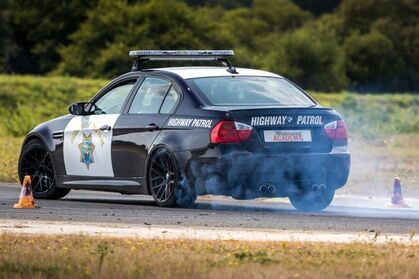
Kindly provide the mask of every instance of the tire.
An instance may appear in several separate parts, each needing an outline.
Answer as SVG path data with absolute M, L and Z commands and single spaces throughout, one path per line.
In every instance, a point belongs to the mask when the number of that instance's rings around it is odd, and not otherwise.
M 193 205 L 196 199 L 196 195 L 189 185 L 186 178 L 180 175 L 180 171 L 175 157 L 167 148 L 159 148 L 151 155 L 147 176 L 147 181 L 149 189 L 157 205 L 164 207 L 173 207 L 177 206 L 182 207 L 189 207 Z
M 37 139 L 32 139 L 23 146 L 19 159 L 18 170 L 19 177 L 21 184 L 25 175 L 31 175 L 32 189 L 34 198 L 43 199 L 60 199 L 69 193 L 71 189 L 58 188 L 56 182 L 54 168 L 47 149 L 41 141 Z
M 291 203 L 297 210 L 307 212 L 318 212 L 328 207 L 334 198 L 335 190 L 328 190 L 330 189 L 314 191 L 310 190 L 303 190 L 298 193 L 290 196 L 289 199 Z

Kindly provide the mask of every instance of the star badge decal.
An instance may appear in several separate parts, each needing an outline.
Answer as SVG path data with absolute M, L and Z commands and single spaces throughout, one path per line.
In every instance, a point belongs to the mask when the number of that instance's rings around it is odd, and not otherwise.
M 86 136 L 83 132 L 83 138 L 82 142 L 78 145 L 78 147 L 80 151 L 80 162 L 85 164 L 88 170 L 89 170 L 90 163 L 91 164 L 95 162 L 94 160 L 93 153 L 95 146 L 92 142 L 92 135 L 91 133 Z

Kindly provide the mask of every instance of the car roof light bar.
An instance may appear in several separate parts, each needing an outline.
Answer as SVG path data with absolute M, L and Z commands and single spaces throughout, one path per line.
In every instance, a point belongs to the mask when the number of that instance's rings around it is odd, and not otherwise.
M 180 61 L 178 60 L 187 61 L 216 61 L 221 63 L 228 68 L 227 71 L 231 73 L 237 73 L 235 68 L 227 58 L 235 55 L 233 50 L 134 50 L 129 52 L 129 56 L 134 57 L 134 63 L 131 71 L 137 71 L 141 70 L 143 63 L 150 61 Z

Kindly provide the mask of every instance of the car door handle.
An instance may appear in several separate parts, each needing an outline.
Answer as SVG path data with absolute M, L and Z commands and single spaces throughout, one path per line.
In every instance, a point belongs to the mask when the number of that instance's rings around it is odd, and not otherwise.
M 111 130 L 111 126 L 110 126 L 106 124 L 104 125 L 103 126 L 99 128 L 99 130 L 104 131 L 110 131 Z
M 145 126 L 146 129 L 150 131 L 154 131 L 160 128 L 155 124 L 153 123 L 150 124 Z

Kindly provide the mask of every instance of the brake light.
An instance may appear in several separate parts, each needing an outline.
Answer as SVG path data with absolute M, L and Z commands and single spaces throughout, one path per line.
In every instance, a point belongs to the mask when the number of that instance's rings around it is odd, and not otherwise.
M 211 131 L 210 138 L 212 143 L 231 143 L 243 141 L 249 139 L 253 128 L 249 125 L 243 123 L 226 120 L 222 120 L 215 125 Z
M 348 137 L 345 123 L 342 119 L 340 120 L 334 121 L 327 124 L 324 127 L 325 132 L 328 137 L 329 138 L 333 140 L 347 140 Z

